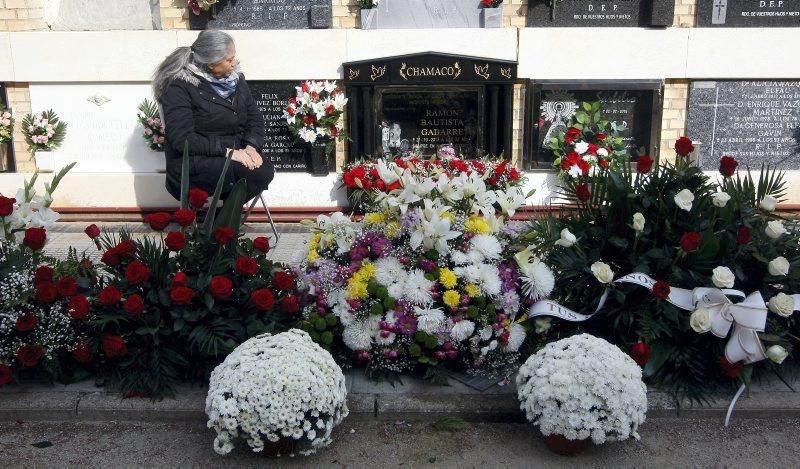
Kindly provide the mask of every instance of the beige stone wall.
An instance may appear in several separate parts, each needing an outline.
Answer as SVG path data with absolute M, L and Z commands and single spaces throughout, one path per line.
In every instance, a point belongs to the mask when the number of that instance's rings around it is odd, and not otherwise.
M 186 0 L 160 0 L 160 9 L 162 30 L 185 30 L 189 29 L 188 15 L 190 14 Z
M 675 0 L 675 12 L 673 24 L 674 27 L 692 27 L 696 26 L 696 3 L 702 0 Z
M 35 163 L 32 154 L 27 151 L 27 145 L 21 130 L 22 120 L 25 115 L 32 112 L 31 107 L 29 89 L 27 83 L 6 83 L 6 89 L 8 97 L 8 105 L 13 109 L 15 122 L 14 129 L 13 143 L 15 155 L 16 167 L 17 171 L 22 172 L 31 172 L 35 170 Z
M 514 92 L 513 101 L 514 105 L 512 123 L 513 127 L 512 134 L 512 149 L 504 155 L 511 159 L 513 163 L 520 167 L 522 166 L 523 155 L 522 154 L 523 148 L 524 132 L 525 88 L 524 84 L 519 83 L 514 86 Z
M 504 27 L 525 27 L 527 19 L 528 0 L 505 0 L 503 4 L 503 23 Z
M 42 0 L 0 0 L 0 31 L 30 31 L 47 30 L 49 29 L 43 19 L 43 4 Z
M 660 148 L 660 157 L 669 160 L 674 159 L 676 155 L 674 148 L 675 141 L 681 136 L 685 135 L 686 129 L 686 122 L 688 106 L 688 98 L 689 80 L 667 80 L 664 89 L 664 96 Z

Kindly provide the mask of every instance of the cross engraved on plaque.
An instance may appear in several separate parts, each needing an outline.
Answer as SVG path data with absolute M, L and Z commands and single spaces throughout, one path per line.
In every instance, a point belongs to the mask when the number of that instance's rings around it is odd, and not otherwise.
M 728 0 L 715 0 L 713 7 L 712 14 L 712 24 L 726 24 L 726 16 L 727 6 Z

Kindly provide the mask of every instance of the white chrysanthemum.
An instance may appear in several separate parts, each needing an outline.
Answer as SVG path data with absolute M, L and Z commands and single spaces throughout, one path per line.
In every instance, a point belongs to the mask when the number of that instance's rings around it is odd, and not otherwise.
M 433 308 L 431 304 L 423 308 L 415 307 L 414 308 L 417 319 L 417 329 L 430 334 L 434 334 L 443 326 L 445 319 L 442 309 L 438 308 Z
M 514 323 L 509 330 L 509 334 L 508 341 L 504 349 L 505 352 L 516 352 L 521 346 L 525 340 L 526 336 L 526 332 L 524 327 L 518 323 Z
M 555 283 L 555 278 L 551 269 L 545 264 L 539 260 L 535 259 L 531 262 L 520 266 L 521 278 L 524 293 L 534 300 L 538 300 L 547 297 L 553 290 Z
M 342 334 L 342 339 L 346 346 L 352 350 L 369 350 L 373 341 L 373 335 L 371 331 L 364 320 L 358 320 L 353 322 L 345 328 Z
M 472 250 L 477 251 L 484 259 L 493 260 L 497 260 L 501 258 L 502 248 L 498 239 L 494 236 L 486 234 L 477 234 L 470 241 Z
M 404 294 L 404 283 L 394 283 L 387 288 L 389 296 L 396 300 L 401 299 Z
M 395 256 L 381 258 L 374 262 L 375 269 L 375 278 L 378 283 L 388 287 L 395 283 L 403 283 L 406 273 L 404 267 Z
M 467 320 L 461 320 L 453 325 L 450 333 L 451 339 L 455 342 L 461 342 L 469 338 L 474 333 L 475 327 L 474 322 Z
M 479 278 L 478 285 L 484 293 L 490 296 L 496 296 L 501 293 L 502 283 L 499 276 L 499 270 L 495 265 L 487 264 L 481 264 L 479 271 Z
M 414 305 L 423 305 L 431 302 L 431 290 L 435 282 L 426 279 L 424 271 L 416 268 L 414 271 L 409 273 L 405 279 L 404 292 L 404 298 L 410 303 Z
M 451 253 L 451 258 L 452 262 L 456 265 L 462 265 L 470 263 L 470 259 L 466 253 L 454 249 Z

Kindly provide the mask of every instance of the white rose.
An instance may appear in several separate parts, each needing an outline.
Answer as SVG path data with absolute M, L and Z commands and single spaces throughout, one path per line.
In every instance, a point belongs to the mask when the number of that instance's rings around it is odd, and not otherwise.
M 566 228 L 561 231 L 560 235 L 560 239 L 555 242 L 556 245 L 566 247 L 570 247 L 576 243 L 577 238 Z
M 734 273 L 728 268 L 723 266 L 719 266 L 712 270 L 712 281 L 714 285 L 718 288 L 731 288 L 734 286 L 735 278 Z
M 687 211 L 687 212 L 691 210 L 694 199 L 695 198 L 692 192 L 687 189 L 684 189 L 675 195 L 674 200 L 675 204 L 681 209 Z
M 774 220 L 769 222 L 768 221 L 765 232 L 769 238 L 775 239 L 779 238 L 783 234 L 787 232 L 781 220 Z
M 795 308 L 795 304 L 793 296 L 787 295 L 784 293 L 778 293 L 769 300 L 768 305 L 770 311 L 783 317 L 787 317 L 791 316 Z
M 789 355 L 786 349 L 779 345 L 773 345 L 767 349 L 767 354 L 768 358 L 777 364 L 781 364 L 785 359 Z
M 645 224 L 645 219 L 642 213 L 638 212 L 633 215 L 633 229 L 638 232 L 639 232 L 643 231 Z
M 778 200 L 770 195 L 766 195 L 761 201 L 759 205 L 763 210 L 770 212 L 774 211 L 776 207 Z
M 712 202 L 714 206 L 722 208 L 726 206 L 727 202 L 731 199 L 730 195 L 723 191 L 721 191 L 716 193 L 713 197 Z
M 709 311 L 705 307 L 700 307 L 691 314 L 690 319 L 690 326 L 695 332 L 702 333 L 708 332 L 711 328 L 711 323 Z
M 768 266 L 768 270 L 771 275 L 776 276 L 784 276 L 788 274 L 790 265 L 787 259 L 783 256 L 779 256 L 769 262 Z
M 607 284 L 612 282 L 614 277 L 614 273 L 608 264 L 599 261 L 591 264 L 591 270 L 594 275 L 599 282 Z
M 551 328 L 551 324 L 552 318 L 547 317 L 543 318 L 540 317 L 535 320 L 535 333 L 539 334 L 543 333 L 547 331 Z

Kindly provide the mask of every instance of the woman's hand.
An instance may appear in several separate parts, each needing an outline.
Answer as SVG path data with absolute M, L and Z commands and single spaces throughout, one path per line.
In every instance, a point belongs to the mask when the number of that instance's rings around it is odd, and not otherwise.
M 252 170 L 259 166 L 260 166 L 260 162 L 257 167 L 256 164 L 246 150 L 233 150 L 232 160 L 238 162 L 242 164 L 249 169 Z
M 260 167 L 264 163 L 260 152 L 250 145 L 249 145 L 244 149 L 250 157 L 256 168 Z

